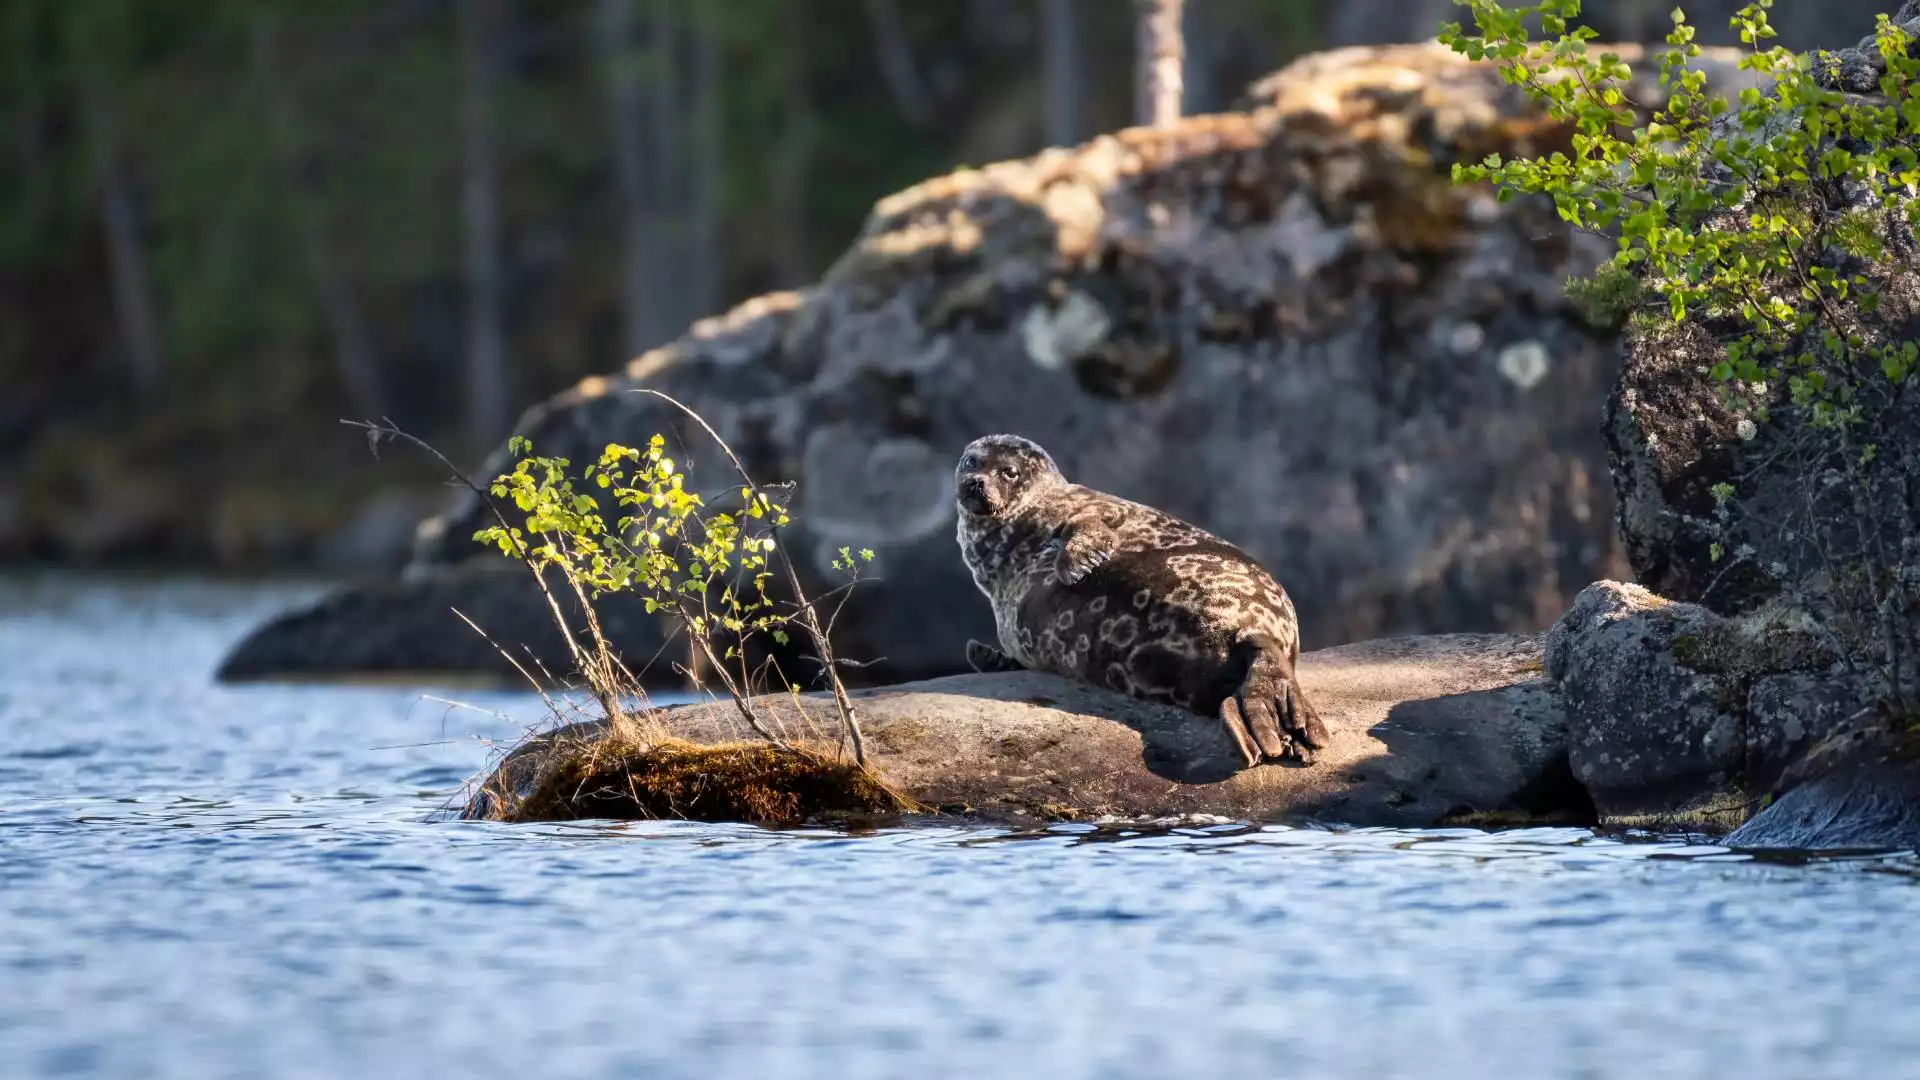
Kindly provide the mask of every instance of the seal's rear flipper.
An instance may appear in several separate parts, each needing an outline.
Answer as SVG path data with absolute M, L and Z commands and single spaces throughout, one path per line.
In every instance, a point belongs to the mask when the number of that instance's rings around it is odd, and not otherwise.
M 1261 763 L 1261 750 L 1250 739 L 1249 727 L 1238 703 L 1237 694 L 1229 694 L 1222 702 L 1219 708 L 1219 716 L 1229 737 L 1236 745 L 1247 767 L 1253 767 Z
M 966 657 L 970 666 L 977 672 L 982 673 L 1008 672 L 1022 670 L 1022 665 L 1004 653 L 975 639 L 970 639 L 966 647 Z
M 1245 643 L 1254 651 L 1241 687 L 1223 703 L 1220 713 L 1251 765 L 1261 760 L 1294 760 L 1305 766 L 1314 763 L 1316 750 L 1328 746 L 1331 736 L 1299 686 L 1291 653 L 1279 647 L 1277 642 L 1262 639 Z

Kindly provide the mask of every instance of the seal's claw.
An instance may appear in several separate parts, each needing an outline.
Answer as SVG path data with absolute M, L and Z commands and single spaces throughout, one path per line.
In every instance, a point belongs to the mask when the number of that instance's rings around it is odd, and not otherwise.
M 966 648 L 966 658 L 970 666 L 978 673 L 991 673 L 1021 670 L 1022 665 L 1004 653 L 975 639 L 969 639 Z
M 1071 586 L 1083 580 L 1093 571 L 1110 560 L 1117 549 L 1117 537 L 1098 517 L 1084 515 L 1070 521 L 1061 531 L 1054 550 L 1053 576 L 1060 583 Z
M 1066 545 L 1062 550 L 1056 563 L 1055 574 L 1057 580 L 1066 585 L 1074 585 L 1111 558 L 1111 552 L 1105 549 L 1084 549 L 1076 551 L 1072 545 Z
M 1282 760 L 1286 758 L 1292 742 L 1281 731 L 1276 702 L 1265 685 L 1243 685 L 1240 694 L 1240 707 L 1253 740 L 1260 748 L 1263 758 L 1271 760 Z
M 1222 701 L 1219 710 L 1219 717 L 1229 737 L 1233 741 L 1247 768 L 1261 764 L 1261 753 L 1249 738 L 1248 728 L 1235 696 L 1230 695 Z

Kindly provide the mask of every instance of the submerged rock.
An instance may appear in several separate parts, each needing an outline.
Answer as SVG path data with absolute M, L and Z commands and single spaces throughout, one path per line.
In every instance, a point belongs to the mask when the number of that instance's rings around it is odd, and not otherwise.
M 1448 822 L 1591 822 L 1593 810 L 1565 770 L 1562 721 L 1539 671 L 1539 638 L 1453 635 L 1376 641 L 1303 654 L 1299 669 L 1335 739 L 1314 767 L 1242 767 L 1235 746 L 1215 721 L 1034 671 L 960 676 L 863 691 L 855 695 L 874 773 L 886 787 L 925 809 L 1005 820 L 1213 814 L 1264 820 L 1293 816 L 1367 825 L 1421 826 Z M 537 815 L 645 816 L 659 809 L 632 793 L 653 790 L 643 762 L 631 773 L 576 764 L 595 751 L 599 725 L 578 725 L 533 739 L 507 756 L 476 793 L 467 816 L 511 820 L 537 794 Z M 665 710 L 658 732 L 677 746 L 736 746 L 747 730 L 730 702 Z M 830 699 L 773 695 L 757 702 L 769 721 L 798 742 L 831 747 L 839 726 Z M 801 763 L 794 771 L 827 801 L 823 812 L 876 809 L 877 793 L 853 791 Z M 709 769 L 714 784 L 764 789 L 773 770 L 762 743 L 740 767 L 722 762 Z M 749 801 L 729 798 L 712 804 L 735 809 Z M 553 778 L 573 784 L 555 799 Z M 755 804 L 804 807 L 759 797 Z
M 1559 614 L 1580 584 L 1622 569 L 1592 410 L 1612 383 L 1618 352 L 1610 331 L 1589 326 L 1562 295 L 1562 283 L 1607 255 L 1608 241 L 1566 229 L 1546 200 L 1497 201 L 1489 189 L 1455 186 L 1450 166 L 1494 152 L 1514 156 L 1566 146 L 1569 136 L 1485 64 L 1429 44 L 1357 49 L 1307 58 L 1251 89 L 1246 112 L 1196 117 L 932 180 L 880 201 L 859 238 L 813 289 L 758 298 L 528 412 L 518 426 L 539 451 L 588 461 L 608 442 L 687 433 L 685 418 L 660 401 L 623 391 L 648 386 L 702 412 L 761 482 L 798 484 L 790 548 L 811 586 L 836 583 L 827 564 L 840 545 L 875 548 L 880 584 L 858 590 L 840 622 L 843 657 L 880 661 L 858 676 L 884 683 L 961 672 L 966 639 L 991 637 L 991 619 L 952 546 L 951 468 L 958 451 L 977 435 L 1011 430 L 1048 445 L 1071 478 L 1168 510 L 1246 548 L 1289 587 L 1310 646 L 1405 632 L 1532 630 Z M 351 670 L 400 652 L 440 669 L 469 663 L 471 632 L 443 610 L 460 590 L 531 590 L 513 576 L 447 578 L 481 553 L 469 539 L 488 511 L 465 497 L 424 528 L 404 580 L 373 604 L 344 603 L 263 629 L 274 647 L 242 646 L 249 672 Z M 675 450 L 703 489 L 726 487 L 725 462 L 702 438 L 686 437 Z M 638 624 L 617 638 L 630 659 L 645 660 L 660 644 L 657 628 Z M 485 627 L 508 641 L 545 640 L 541 627 L 513 620 Z M 490 609 L 544 623 L 540 604 L 487 600 Z M 411 589 L 422 612 L 392 620 Z M 502 450 L 478 471 L 488 477 L 510 464 Z
M 1920 769 L 1911 765 L 1875 764 L 1834 771 L 1794 787 L 1725 838 L 1726 845 L 1749 849 L 1790 849 L 1806 851 L 1920 849 Z
M 1806 757 L 1787 772 L 1766 807 L 1726 838 L 1726 844 L 1739 848 L 1817 850 L 1864 849 L 1920 849 L 1920 749 L 1912 730 L 1893 731 L 1876 719 L 1858 718 L 1840 731 L 1823 739 Z

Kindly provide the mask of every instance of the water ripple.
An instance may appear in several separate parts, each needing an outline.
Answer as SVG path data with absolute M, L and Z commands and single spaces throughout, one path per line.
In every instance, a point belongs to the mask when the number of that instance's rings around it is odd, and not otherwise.
M 1155 829 L 1085 824 L 1023 831 L 935 824 L 858 833 L 688 824 L 579 822 L 520 827 L 438 820 L 464 780 L 539 713 L 531 695 L 424 687 L 213 686 L 207 673 L 236 633 L 306 591 L 191 582 L 0 581 L 0 1078 L 474 1075 L 732 1077 L 1285 1075 L 1291 1077 L 1820 1077 L 1899 1074 L 1920 1056 L 1920 962 L 1900 930 L 1920 917 L 1920 864 L 1913 855 L 1761 856 L 1694 840 L 1571 829 L 1406 831 L 1214 824 Z

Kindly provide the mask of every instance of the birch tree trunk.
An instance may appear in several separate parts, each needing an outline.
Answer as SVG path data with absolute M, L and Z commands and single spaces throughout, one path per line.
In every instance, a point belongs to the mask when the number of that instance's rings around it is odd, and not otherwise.
M 1182 30 L 1183 0 L 1136 0 L 1137 11 L 1136 82 L 1136 124 L 1165 127 L 1180 118 L 1183 88 L 1184 47 Z
M 650 21 L 646 89 L 648 120 L 653 252 L 643 264 L 663 318 L 642 349 L 675 337 L 689 319 L 685 248 L 687 235 L 685 105 L 681 95 L 680 54 L 682 13 L 680 0 L 652 0 Z
M 489 446 L 505 434 L 510 424 L 503 317 L 501 232 L 494 119 L 500 33 L 505 14 L 504 0 L 464 0 L 458 5 L 463 76 L 461 115 L 463 138 L 462 210 L 467 294 L 467 404 L 469 433 L 478 445 Z
M 338 262 L 318 192 L 314 191 L 309 177 L 311 164 L 302 145 L 300 114 L 282 77 L 276 26 L 270 14 L 262 14 L 252 29 L 253 76 L 267 115 L 274 150 L 285 179 L 285 191 L 301 255 L 335 346 L 337 374 L 356 412 L 368 419 L 384 416 L 387 411 L 377 358 L 358 301 Z
M 690 182 L 692 233 L 689 241 L 693 315 L 701 317 L 717 313 L 723 304 L 724 253 L 722 249 L 721 219 L 725 177 L 723 91 L 721 80 L 722 44 L 715 4 L 709 3 L 700 6 L 694 28 L 693 85 L 694 108 Z
M 1077 0 L 1042 0 L 1042 28 L 1041 33 L 1044 124 L 1045 139 L 1050 146 L 1073 146 L 1082 139 L 1082 88 L 1080 14 Z
M 102 79 L 93 77 L 84 86 L 84 112 L 96 162 L 99 207 L 109 265 L 114 316 L 134 388 L 142 396 L 155 392 L 162 381 L 164 358 L 133 180 L 125 165 L 113 114 Z
M 782 287 L 798 287 L 814 277 L 810 230 L 806 215 L 807 178 L 811 162 L 814 120 L 811 87 L 810 30 L 813 5 L 807 0 L 787 0 L 784 6 L 787 47 L 784 58 L 784 129 L 770 156 L 770 180 L 778 237 L 777 260 Z
M 640 56 L 634 46 L 634 0 L 598 0 L 595 38 L 604 71 L 617 204 L 619 213 L 622 349 L 631 357 L 651 346 L 662 320 L 649 269 L 651 227 L 645 141 L 646 118 L 642 93 Z

